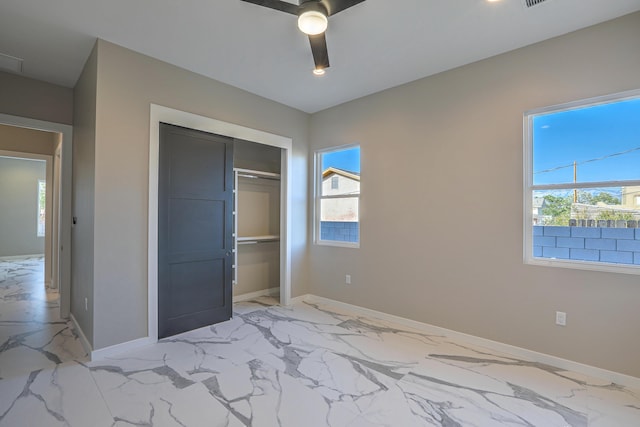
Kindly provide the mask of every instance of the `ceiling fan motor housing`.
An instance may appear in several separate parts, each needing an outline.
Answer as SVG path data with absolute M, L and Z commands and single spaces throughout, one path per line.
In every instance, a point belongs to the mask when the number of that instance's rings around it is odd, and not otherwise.
M 298 11 L 298 28 L 304 33 L 310 36 L 314 36 L 322 34 L 326 31 L 328 23 L 327 12 L 323 5 L 316 1 L 311 1 L 301 4 Z
M 303 33 L 307 34 L 310 42 L 315 67 L 314 72 L 319 75 L 321 71 L 329 67 L 329 62 L 325 32 L 327 28 L 328 21 L 328 17 L 365 1 L 366 0 L 302 0 L 299 6 L 293 3 L 289 0 L 241 0 L 241 1 L 254 4 L 298 16 L 298 27 Z
M 301 3 L 298 9 L 298 14 L 299 16 L 307 12 L 321 12 L 325 17 L 329 15 L 327 8 L 319 1 L 313 0 L 309 0 Z

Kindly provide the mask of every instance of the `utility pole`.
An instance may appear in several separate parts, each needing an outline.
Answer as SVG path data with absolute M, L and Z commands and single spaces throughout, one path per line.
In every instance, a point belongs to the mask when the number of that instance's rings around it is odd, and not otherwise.
M 577 163 L 578 162 L 574 161 L 574 183 L 577 183 Z M 574 193 L 573 202 L 576 203 L 578 202 L 578 190 L 574 188 Z

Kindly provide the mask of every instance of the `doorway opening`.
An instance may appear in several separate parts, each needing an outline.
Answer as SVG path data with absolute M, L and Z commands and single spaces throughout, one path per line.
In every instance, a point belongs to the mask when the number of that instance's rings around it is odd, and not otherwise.
M 44 221 L 44 236 L 37 236 L 40 225 L 37 220 L 33 227 L 35 236 L 43 241 L 43 277 L 45 284 L 59 293 L 59 317 L 63 319 L 70 317 L 70 295 L 71 291 L 70 274 L 71 261 L 70 257 L 71 225 L 71 177 L 72 127 L 68 125 L 15 116 L 0 114 L 0 132 L 4 132 L 0 141 L 0 154 L 3 158 L 24 159 L 33 162 L 39 161 L 45 163 L 45 180 Z M 32 203 L 36 206 L 34 215 L 40 219 L 40 208 L 38 190 L 39 184 L 36 180 Z M 23 247 L 20 253 L 9 254 L 5 252 L 5 256 L 33 255 Z M 17 246 L 16 239 L 7 239 L 11 245 Z
M 61 254 L 65 232 L 63 230 L 63 189 L 70 188 L 63 183 L 63 146 L 65 139 L 61 131 L 70 132 L 70 126 L 57 126 L 29 119 L 0 115 L 0 285 L 2 292 L 0 306 L 3 341 L 11 344 L 0 349 L 0 377 L 46 368 L 64 361 L 82 357 L 85 353 L 73 330 L 68 310 L 69 288 L 63 265 L 66 260 Z

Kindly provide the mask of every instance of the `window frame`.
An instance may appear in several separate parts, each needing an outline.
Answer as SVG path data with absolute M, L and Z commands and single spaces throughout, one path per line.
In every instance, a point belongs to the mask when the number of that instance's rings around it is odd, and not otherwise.
M 581 189 L 624 186 L 635 186 L 640 185 L 640 180 L 622 181 L 610 181 L 533 185 L 533 118 L 539 115 L 562 112 L 575 109 L 607 104 L 628 100 L 640 98 L 640 89 L 634 90 L 565 103 L 526 111 L 523 116 L 523 171 L 524 175 L 523 184 L 524 201 L 523 206 L 524 211 L 523 220 L 523 264 L 542 266 L 640 275 L 640 265 L 634 264 L 616 264 L 603 262 L 533 257 L 533 192 L 537 190 L 548 190 Z
M 360 213 L 358 217 L 358 242 L 349 242 L 330 240 L 322 240 L 320 228 L 321 226 L 321 200 L 326 199 L 351 198 L 357 197 L 358 203 L 358 212 L 360 212 L 360 206 L 361 199 L 362 187 L 360 187 L 360 192 L 357 196 L 352 194 L 345 196 L 322 196 L 322 155 L 329 153 L 356 148 L 360 148 L 360 159 L 362 156 L 362 149 L 359 143 L 350 144 L 319 149 L 314 151 L 314 189 L 313 240 L 314 244 L 322 246 L 328 246 L 350 248 L 359 248 L 361 239 L 361 228 Z

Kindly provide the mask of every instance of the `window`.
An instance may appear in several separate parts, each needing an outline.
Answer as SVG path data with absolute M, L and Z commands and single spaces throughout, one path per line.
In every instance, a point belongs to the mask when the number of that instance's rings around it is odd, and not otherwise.
M 640 91 L 615 95 L 525 113 L 525 220 L 524 251 L 526 263 L 640 274 L 640 209 L 637 203 L 640 191 Z
M 349 146 L 316 152 L 316 181 L 317 185 L 315 205 L 315 243 L 352 247 L 358 247 L 360 239 L 359 232 L 360 166 L 360 146 Z
M 332 190 L 336 190 L 339 189 L 339 176 L 335 175 L 331 177 L 331 188 Z
M 46 182 L 43 180 L 38 180 L 38 201 L 37 224 L 37 236 L 41 237 L 45 236 L 46 204 Z

